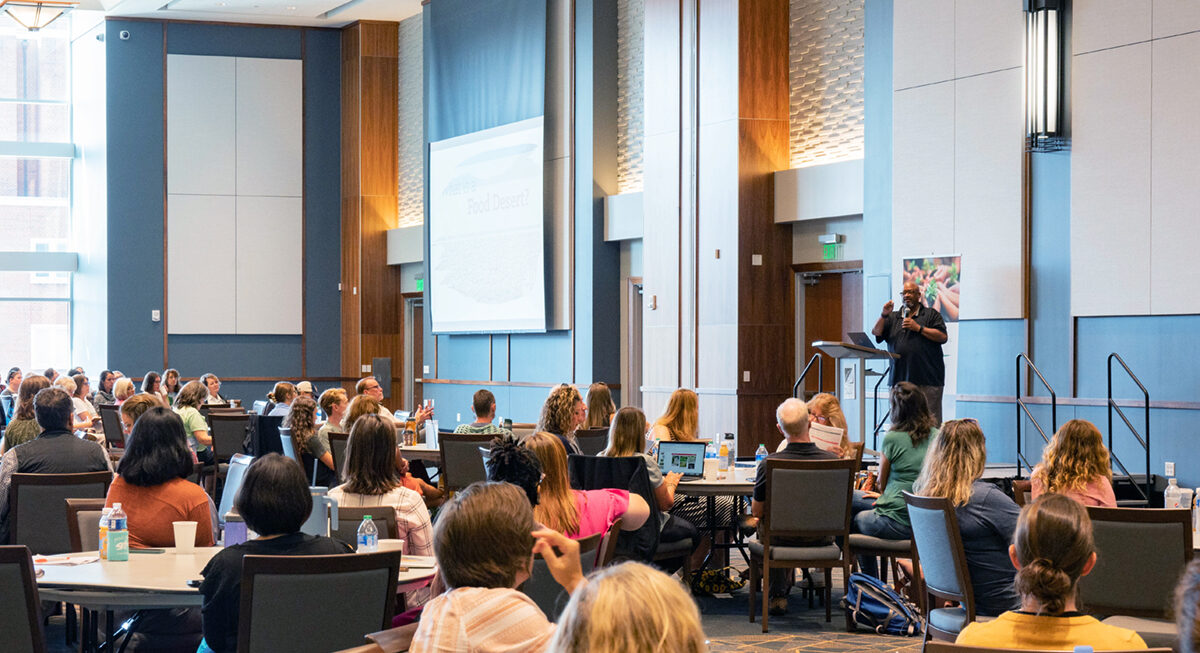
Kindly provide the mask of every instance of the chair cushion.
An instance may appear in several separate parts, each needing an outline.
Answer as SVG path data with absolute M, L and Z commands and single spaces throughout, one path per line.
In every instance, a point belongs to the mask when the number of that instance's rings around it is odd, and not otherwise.
M 1173 648 L 1178 638 L 1178 631 L 1175 622 L 1155 619 L 1119 615 L 1106 618 L 1101 623 L 1131 630 L 1138 633 L 1150 648 Z
M 885 551 L 890 553 L 911 555 L 911 539 L 899 540 L 891 540 L 874 537 L 862 534 L 851 534 L 849 537 L 849 545 L 857 553 L 868 551 Z
M 797 546 L 771 546 L 772 560 L 781 561 L 795 560 L 800 561 L 835 561 L 840 559 L 842 549 L 834 544 L 809 547 Z M 757 541 L 750 541 L 748 544 L 753 557 L 761 559 L 763 555 L 763 545 Z
M 952 633 L 959 633 L 966 625 L 966 611 L 960 607 L 954 607 L 952 608 L 940 608 L 932 610 L 929 616 L 929 625 L 941 631 Z M 975 622 L 987 622 L 996 618 L 977 615 Z
M 692 538 L 685 538 L 685 539 L 673 542 L 660 542 L 655 553 L 655 559 L 685 556 L 691 553 L 693 546 Z

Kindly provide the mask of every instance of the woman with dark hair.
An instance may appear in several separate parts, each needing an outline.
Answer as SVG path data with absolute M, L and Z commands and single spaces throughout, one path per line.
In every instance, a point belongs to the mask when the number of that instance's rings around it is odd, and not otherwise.
M 199 462 L 211 463 L 214 455 L 211 448 L 212 439 L 208 431 L 207 422 L 198 409 L 207 394 L 207 390 L 197 381 L 191 381 L 184 386 L 175 399 L 174 408 L 183 421 L 189 448 L 194 451 Z
M 338 501 L 339 506 L 358 507 L 392 506 L 396 513 L 400 539 L 405 539 L 405 553 L 416 555 L 433 555 L 432 530 L 429 513 L 421 494 L 405 487 L 395 467 L 396 434 L 394 425 L 378 414 L 368 414 L 356 420 L 350 430 L 343 473 L 346 482 L 330 490 L 329 496 Z
M 293 401 L 287 416 L 282 425 L 291 429 L 291 434 L 299 445 L 306 471 L 312 468 L 313 460 L 320 461 L 316 466 L 315 486 L 332 487 L 337 483 L 337 476 L 327 434 L 323 435 L 316 428 L 316 402 L 311 398 L 301 396 Z
M 39 391 L 50 387 L 50 381 L 42 375 L 32 374 L 23 378 L 17 394 L 17 401 L 12 419 L 5 430 L 3 443 L 0 447 L 0 453 L 36 438 L 41 431 L 36 421 L 33 403 L 34 398 Z
M 235 508 L 249 529 L 259 534 L 257 538 L 223 549 L 212 558 L 201 573 L 204 578 L 201 584 L 204 641 L 199 651 L 233 652 L 237 650 L 242 571 L 242 558 L 247 555 L 322 555 L 351 553 L 349 546 L 327 537 L 307 535 L 299 530 L 312 511 L 312 501 L 305 476 L 297 463 L 278 454 L 272 453 L 257 459 L 247 469 L 242 486 L 235 501 Z
M 103 370 L 99 376 L 98 386 L 93 401 L 94 405 L 109 404 L 113 404 L 117 402 L 113 393 L 113 386 L 117 377 L 109 370 Z
M 899 382 L 893 386 L 891 394 L 891 430 L 885 435 L 881 451 L 877 487 L 883 488 L 882 494 L 855 490 L 852 531 L 883 539 L 902 540 L 912 538 L 911 525 L 902 493 L 910 490 L 922 468 L 928 448 L 938 426 L 924 395 L 917 386 L 908 382 Z M 877 566 L 875 558 L 866 556 L 859 559 L 864 574 L 877 575 Z
M 193 470 L 191 453 L 187 447 L 182 420 L 172 410 L 159 406 L 150 408 L 138 418 L 126 443 L 125 452 L 117 468 L 118 476 L 110 486 L 106 500 L 106 507 L 120 502 L 128 516 L 129 548 L 171 547 L 175 545 L 172 521 L 197 521 L 195 546 L 212 546 L 214 542 L 208 496 L 201 487 L 186 480 Z
M 161 377 L 156 371 L 147 371 L 140 386 L 140 392 L 162 396 L 162 388 Z
M 177 369 L 169 368 L 162 373 L 162 393 L 168 404 L 172 403 L 176 396 L 182 389 L 183 385 L 180 380 L 180 375 Z

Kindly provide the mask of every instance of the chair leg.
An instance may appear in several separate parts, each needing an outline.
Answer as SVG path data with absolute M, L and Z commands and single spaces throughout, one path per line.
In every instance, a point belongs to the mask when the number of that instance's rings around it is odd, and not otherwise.
M 756 594 L 758 578 L 757 579 L 758 571 L 755 565 L 755 561 L 752 559 L 749 564 L 748 568 L 750 576 L 749 581 L 748 604 L 749 620 L 752 624 L 755 620 L 756 600 Z
M 69 645 L 74 642 L 76 626 L 76 614 L 75 607 L 71 604 L 67 603 L 64 607 L 66 622 L 64 632 L 64 644 Z
M 827 623 L 831 622 L 831 589 L 832 567 L 825 567 L 824 571 L 825 577 L 825 584 L 824 593 L 825 603 L 826 621 Z
M 762 581 L 761 615 L 762 621 L 762 633 L 768 632 L 769 600 L 769 574 L 770 568 L 765 556 L 761 575 Z

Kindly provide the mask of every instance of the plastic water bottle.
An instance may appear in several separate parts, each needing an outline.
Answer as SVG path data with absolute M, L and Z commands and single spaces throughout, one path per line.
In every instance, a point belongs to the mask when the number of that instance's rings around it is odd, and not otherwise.
M 129 556 L 127 521 L 127 516 L 122 509 L 122 503 L 114 503 L 112 510 L 109 514 L 105 547 L 107 558 L 110 562 L 127 561 Z
M 113 508 L 104 508 L 99 521 L 98 542 L 99 557 L 102 559 L 107 559 L 106 545 L 108 530 L 108 518 Z
M 1164 508 L 1169 509 L 1176 509 L 1180 508 L 1181 492 L 1177 484 L 1177 479 L 1171 477 L 1168 482 L 1168 486 L 1164 493 Z
M 729 461 L 730 453 L 728 445 L 722 442 L 718 455 L 718 472 L 726 472 L 729 468 Z
M 764 444 L 760 444 L 756 450 L 755 454 L 755 458 L 756 464 L 761 464 L 762 461 L 766 459 L 768 455 L 768 451 Z
M 370 553 L 378 551 L 378 529 L 374 523 L 371 515 L 365 515 L 357 531 L 357 540 L 358 542 L 357 553 Z
M 728 432 L 725 436 L 726 443 L 723 446 L 724 454 L 727 458 L 726 464 L 728 469 L 734 469 L 736 458 L 736 447 L 733 434 Z

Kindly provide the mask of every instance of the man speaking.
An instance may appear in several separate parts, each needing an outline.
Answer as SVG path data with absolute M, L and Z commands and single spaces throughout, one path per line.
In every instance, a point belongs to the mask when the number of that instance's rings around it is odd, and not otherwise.
M 948 338 L 945 323 L 941 314 L 933 308 L 922 305 L 920 290 L 916 284 L 909 282 L 904 284 L 901 294 L 903 305 L 901 311 L 895 312 L 894 302 L 890 300 L 883 306 L 881 316 L 871 330 L 877 342 L 887 342 L 889 351 L 900 355 L 899 359 L 893 361 L 891 380 L 892 386 L 901 381 L 908 381 L 918 386 L 926 397 L 930 408 L 940 425 L 942 418 L 942 397 L 945 380 L 945 368 L 941 346 Z

